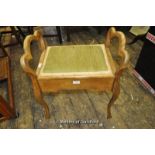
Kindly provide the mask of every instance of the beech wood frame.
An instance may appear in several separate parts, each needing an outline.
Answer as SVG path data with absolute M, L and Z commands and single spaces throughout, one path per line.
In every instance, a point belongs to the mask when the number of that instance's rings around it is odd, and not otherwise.
M 105 43 L 105 47 L 106 51 L 109 55 L 110 49 L 110 42 L 112 38 L 117 37 L 119 41 L 118 55 L 121 57 L 121 62 L 118 69 L 114 70 L 115 66 L 111 57 L 109 56 L 109 59 L 110 62 L 112 66 L 114 73 L 114 78 L 110 77 L 109 79 L 105 79 L 105 82 L 103 82 L 103 90 L 100 88 L 101 84 L 100 83 L 101 81 L 97 79 L 85 79 L 84 83 L 88 81 L 86 80 L 90 80 L 91 83 L 97 81 L 99 81 L 99 82 L 96 82 L 96 87 L 98 91 L 99 91 L 109 90 L 113 92 L 112 98 L 108 104 L 107 111 L 107 118 L 111 118 L 112 117 L 111 112 L 111 108 L 115 101 L 118 97 L 120 92 L 120 84 L 119 84 L 122 73 L 127 67 L 128 66 L 129 58 L 128 52 L 125 50 L 126 40 L 125 36 L 122 32 L 118 31 L 116 31 L 114 27 L 111 27 L 108 31 Z M 45 117 L 48 118 L 50 117 L 49 113 L 49 109 L 47 104 L 44 100 L 42 94 L 42 92 L 49 92 L 52 88 L 52 82 L 49 86 L 49 88 L 47 88 L 47 84 L 46 82 L 46 87 L 39 81 L 37 72 L 32 69 L 29 64 L 29 62 L 32 58 L 30 47 L 31 43 L 33 40 L 38 41 L 42 53 L 46 52 L 47 48 L 47 45 L 40 32 L 39 31 L 35 31 L 33 35 L 28 35 L 24 41 L 24 52 L 25 52 L 21 58 L 20 62 L 23 69 L 28 75 L 31 79 L 35 97 L 39 104 L 42 105 L 45 112 Z M 53 83 L 58 82 L 58 80 L 54 79 Z M 66 78 L 60 80 L 62 80 L 62 82 L 65 82 Z M 104 86 L 107 82 L 108 80 L 109 84 Z M 73 80 L 72 78 L 67 80 Z M 81 77 L 80 80 L 84 80 Z M 104 79 L 105 78 L 100 79 L 103 81 Z M 57 87 L 56 85 L 54 86 L 53 84 L 53 87 Z M 54 91 L 60 91 L 58 90 L 60 89 L 56 90 Z

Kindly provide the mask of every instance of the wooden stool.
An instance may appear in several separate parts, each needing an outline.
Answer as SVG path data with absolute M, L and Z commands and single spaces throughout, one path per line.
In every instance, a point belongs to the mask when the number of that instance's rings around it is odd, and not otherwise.
M 25 53 L 21 58 L 21 65 L 24 70 L 29 76 L 31 78 L 35 97 L 39 103 L 43 106 L 45 113 L 45 117 L 49 119 L 49 109 L 46 103 L 43 99 L 42 92 L 57 92 L 61 90 L 71 90 L 80 89 L 102 91 L 112 91 L 113 95 L 108 105 L 107 110 L 107 118 L 111 118 L 111 107 L 116 99 L 117 99 L 120 92 L 120 88 L 119 81 L 121 75 L 124 69 L 127 67 L 129 59 L 128 53 L 125 49 L 125 45 L 126 41 L 125 37 L 123 33 L 115 30 L 115 28 L 111 28 L 108 32 L 105 44 L 89 45 L 80 45 L 58 46 L 47 46 L 41 35 L 39 31 L 35 31 L 33 35 L 27 36 L 24 42 L 24 49 Z M 34 40 L 38 41 L 40 45 L 42 53 L 40 59 L 37 70 L 35 71 L 29 66 L 29 62 L 32 58 L 30 47 L 30 43 Z M 110 53 L 109 47 L 110 45 L 110 40 L 114 37 L 118 37 L 119 41 L 119 45 L 118 54 L 122 59 L 122 63 L 120 65 L 118 69 L 117 69 Z

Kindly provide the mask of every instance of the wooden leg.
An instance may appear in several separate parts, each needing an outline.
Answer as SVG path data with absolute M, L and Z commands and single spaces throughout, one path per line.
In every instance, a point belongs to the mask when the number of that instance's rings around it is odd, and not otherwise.
M 112 97 L 108 105 L 107 110 L 107 119 L 112 118 L 111 112 L 111 108 L 114 103 L 118 97 L 120 93 L 120 88 L 119 83 L 117 83 L 118 87 L 117 85 L 117 89 L 114 90 L 113 93 Z
M 38 95 L 34 97 L 36 97 L 36 99 L 40 105 L 44 108 L 45 116 L 46 119 L 50 118 L 49 109 L 47 104 L 44 100 L 41 94 L 39 97 Z
M 6 118 L 12 118 L 17 116 L 15 114 L 14 111 L 11 110 L 13 109 L 11 109 L 3 98 L 4 97 L 0 96 L 0 113 Z
M 39 84 L 36 78 L 32 76 L 31 77 L 31 78 L 33 86 L 34 93 L 35 97 L 39 104 L 43 107 L 45 114 L 45 118 L 48 118 L 46 119 L 50 118 L 49 109 L 47 104 L 44 100 L 42 94 Z
M 116 76 L 114 81 L 113 88 L 113 94 L 111 99 L 108 105 L 107 110 L 107 119 L 112 118 L 111 112 L 111 108 L 114 103 L 118 97 L 120 93 L 120 77 L 122 73 L 123 70 L 120 70 Z

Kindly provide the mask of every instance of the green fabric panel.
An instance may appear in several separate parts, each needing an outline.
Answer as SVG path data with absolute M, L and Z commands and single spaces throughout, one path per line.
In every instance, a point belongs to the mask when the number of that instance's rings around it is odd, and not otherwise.
M 103 71 L 107 70 L 107 64 L 106 66 L 104 55 L 101 47 L 99 46 L 82 46 L 78 45 L 80 46 L 68 46 L 52 47 L 48 50 L 50 50 L 47 57 L 45 65 L 43 69 L 43 73 L 54 73 L 73 72 L 88 72 Z

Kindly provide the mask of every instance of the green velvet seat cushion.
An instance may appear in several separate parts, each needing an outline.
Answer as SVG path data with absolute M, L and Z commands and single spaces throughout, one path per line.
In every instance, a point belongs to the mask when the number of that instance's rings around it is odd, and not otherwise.
M 107 66 L 105 60 L 105 59 L 101 45 L 95 45 L 97 46 L 91 45 L 77 45 L 73 46 L 54 46 L 48 47 L 48 51 L 46 61 L 43 68 L 42 72 L 45 73 L 60 73 L 79 72 L 90 72 L 105 71 L 107 70 Z

